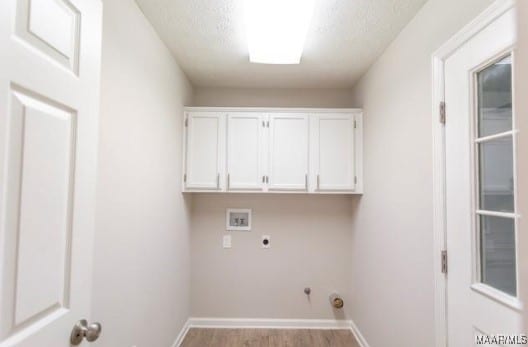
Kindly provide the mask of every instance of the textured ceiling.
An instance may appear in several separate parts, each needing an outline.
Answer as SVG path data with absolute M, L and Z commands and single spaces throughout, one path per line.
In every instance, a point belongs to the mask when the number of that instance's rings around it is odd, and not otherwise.
M 174 55 L 181 67 L 195 86 L 222 87 L 324 88 L 351 87 L 427 0 L 317 0 L 315 11 L 307 37 L 301 65 L 266 65 L 249 63 L 243 16 L 243 0 L 136 0 L 142 10 Z

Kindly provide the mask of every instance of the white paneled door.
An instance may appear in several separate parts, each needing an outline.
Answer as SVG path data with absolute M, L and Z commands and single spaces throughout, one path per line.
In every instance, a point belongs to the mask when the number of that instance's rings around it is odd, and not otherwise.
M 82 318 L 90 318 L 92 247 L 94 224 L 97 131 L 102 15 L 102 2 L 97 0 L 1 0 L 0 5 L 0 202 L 0 346 L 32 347 L 39 346 L 70 347 L 70 334 L 75 323 Z
M 273 190 L 308 191 L 309 179 L 309 149 L 308 145 L 309 131 L 309 115 L 292 113 L 285 113 L 283 114 L 273 114 L 269 116 L 269 167 L 269 182 L 268 189 Z
M 259 191 L 263 189 L 265 182 L 264 169 L 265 163 L 265 134 L 267 121 L 265 116 L 260 113 L 233 113 L 228 115 L 227 126 L 227 190 L 255 190 Z
M 446 116 L 445 134 L 446 148 L 446 193 L 447 297 L 448 346 L 463 347 L 479 345 L 506 345 L 521 344 L 523 331 L 520 313 L 522 308 L 519 298 L 517 240 L 517 225 L 519 216 L 516 209 L 516 116 L 513 104 L 512 81 L 515 69 L 515 19 L 514 9 L 499 12 L 489 25 L 485 25 L 445 60 L 445 90 Z

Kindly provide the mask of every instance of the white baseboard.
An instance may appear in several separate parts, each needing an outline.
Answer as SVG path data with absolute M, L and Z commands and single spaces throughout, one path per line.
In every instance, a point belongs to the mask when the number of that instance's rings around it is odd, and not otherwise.
M 183 341 L 190 327 L 189 320 L 187 320 L 171 347 L 179 347 Z
M 361 347 L 369 347 L 367 342 L 353 321 L 349 320 L 329 320 L 307 319 L 252 319 L 230 318 L 203 318 L 191 317 L 185 324 L 172 346 L 177 347 L 182 343 L 187 333 L 190 328 L 255 328 L 278 329 L 342 329 L 351 330 L 356 339 Z
M 351 325 L 351 322 L 347 320 L 329 320 L 307 319 L 261 319 L 217 318 L 190 318 L 189 323 L 190 327 L 209 328 L 252 328 L 285 329 L 350 329 Z
M 356 325 L 353 321 L 350 321 L 350 328 L 352 332 L 360 346 L 361 347 L 369 347 L 369 345 L 368 343 Z

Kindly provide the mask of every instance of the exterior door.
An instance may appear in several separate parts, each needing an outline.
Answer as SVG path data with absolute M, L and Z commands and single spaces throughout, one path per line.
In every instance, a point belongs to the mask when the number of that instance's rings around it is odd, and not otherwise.
M 270 116 L 269 143 L 269 190 L 289 190 L 308 191 L 308 157 L 309 153 L 308 140 L 309 121 L 307 115 L 301 114 L 274 114 Z
M 522 341 L 521 305 L 519 300 L 517 238 L 519 217 L 516 207 L 516 116 L 512 96 L 512 79 L 515 69 L 515 57 L 512 51 L 515 41 L 515 10 L 509 9 L 458 48 L 445 62 L 445 98 L 447 119 L 445 127 L 446 153 L 446 219 L 448 264 L 447 287 L 447 316 L 448 346 L 457 347 L 473 346 L 486 341 L 488 345 L 510 345 L 514 341 Z
M 246 190 L 261 191 L 265 185 L 264 168 L 264 149 L 266 119 L 261 113 L 233 113 L 228 115 L 227 126 L 227 190 Z
M 70 333 L 77 320 L 90 317 L 92 246 L 94 216 L 100 61 L 102 18 L 102 2 L 97 0 L 1 0 L 0 5 L 0 152 L 0 346 L 32 347 L 39 346 L 70 347 Z
M 184 185 L 187 189 L 200 190 L 221 190 L 225 189 L 222 182 L 224 182 L 225 164 L 224 158 L 225 154 L 225 115 L 220 113 L 205 112 L 188 113 L 185 121 L 187 129 L 186 136 L 186 145 L 187 149 L 186 166 L 184 176 Z

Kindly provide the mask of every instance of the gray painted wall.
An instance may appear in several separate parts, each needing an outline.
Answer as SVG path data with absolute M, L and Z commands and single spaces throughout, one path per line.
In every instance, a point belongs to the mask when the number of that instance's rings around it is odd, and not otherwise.
M 333 312 L 327 296 L 335 289 L 344 295 L 348 292 L 346 270 L 350 257 L 349 247 L 352 235 L 350 227 L 358 197 L 332 196 L 216 194 L 198 195 L 193 196 L 191 249 L 192 259 L 192 301 L 192 317 L 252 318 L 345 319 L 344 312 Z M 352 107 L 350 89 L 240 89 L 196 88 L 193 99 L 193 106 L 254 106 L 287 107 Z M 254 228 L 250 233 L 232 232 L 233 248 L 228 250 L 222 249 L 222 235 L 225 234 L 225 208 L 252 208 Z M 266 251 L 259 247 L 262 234 L 272 235 L 272 247 Z M 310 300 L 306 299 L 303 289 L 309 285 L 313 290 Z
M 365 194 L 358 206 L 357 214 L 353 224 L 353 242 L 349 248 L 352 258 L 348 272 L 351 285 L 351 305 L 346 309 L 372 347 L 433 346 L 434 332 L 433 272 L 438 270 L 433 268 L 432 197 L 432 78 L 431 61 L 433 52 L 492 2 L 489 0 L 429 0 L 354 88 L 353 99 L 356 105 L 364 108 L 365 170 Z
M 182 106 L 191 100 L 192 88 L 167 49 L 159 39 L 133 0 L 106 0 L 104 4 L 102 71 L 98 185 L 95 246 L 93 319 L 103 323 L 103 333 L 96 346 L 170 346 L 190 314 L 190 265 L 189 208 L 180 191 L 181 169 Z M 148 323 L 148 333 L 143 329 Z
M 345 306 L 350 304 L 347 295 L 347 268 L 351 261 L 350 246 L 352 233 L 350 229 L 359 197 L 341 196 L 275 194 L 271 195 L 243 194 L 201 194 L 193 196 L 192 211 L 192 271 L 192 317 L 324 319 L 345 319 L 343 311 L 333 311 L 329 303 L 329 296 L 334 290 L 345 295 Z M 232 249 L 222 249 L 222 237 L 226 232 L 226 208 L 248 208 L 252 209 L 252 232 L 229 232 L 232 236 Z M 261 235 L 271 235 L 271 249 L 261 249 Z M 309 300 L 302 290 L 306 287 L 312 287 L 312 293 Z
M 249 88 L 198 88 L 194 89 L 193 100 L 193 106 L 216 106 L 265 107 L 346 107 L 354 107 L 351 95 L 351 89 L 273 89 L 259 88 L 255 89 Z

